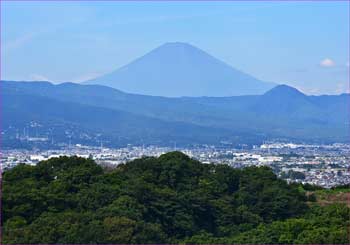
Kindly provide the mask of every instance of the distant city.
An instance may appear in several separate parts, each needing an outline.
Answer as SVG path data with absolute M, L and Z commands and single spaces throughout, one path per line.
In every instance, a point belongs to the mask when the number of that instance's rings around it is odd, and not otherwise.
M 71 156 L 75 155 L 81 157 L 94 159 L 97 163 L 109 168 L 113 168 L 119 165 L 138 158 L 155 156 L 156 157 L 167 152 L 174 151 L 180 151 L 195 159 L 208 164 L 227 164 L 235 168 L 241 168 L 249 166 L 270 166 L 279 177 L 285 179 L 289 182 L 307 183 L 324 187 L 329 188 L 350 183 L 350 144 L 341 144 L 319 145 L 272 142 L 267 142 L 261 145 L 256 145 L 251 148 L 244 147 L 238 148 L 211 146 L 213 145 L 200 145 L 188 148 L 177 147 L 175 143 L 173 147 L 145 146 L 137 146 L 131 145 L 121 148 L 107 148 L 102 145 L 98 147 L 87 146 L 79 144 L 68 144 L 58 149 L 43 150 L 37 149 L 28 150 L 18 149 L 3 150 L 1 157 L 1 164 L 2 170 L 10 169 L 19 164 L 23 164 L 36 165 L 38 162 L 61 156 Z

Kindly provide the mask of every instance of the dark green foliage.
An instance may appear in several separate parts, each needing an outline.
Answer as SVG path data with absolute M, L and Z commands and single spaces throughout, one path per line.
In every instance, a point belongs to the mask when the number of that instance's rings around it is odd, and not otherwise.
M 310 209 L 307 214 L 299 218 L 293 218 L 283 221 L 276 221 L 270 224 L 261 224 L 256 228 L 240 234 L 231 240 L 226 240 L 231 243 L 261 243 L 270 244 L 277 243 L 282 244 L 289 243 L 306 244 L 315 243 L 320 244 L 324 243 L 329 244 L 345 244 L 349 243 L 346 229 L 350 226 L 349 216 L 350 214 L 349 209 L 342 205 L 334 204 L 326 207 L 315 206 Z
M 311 191 L 322 190 L 323 188 L 319 186 L 313 185 L 307 183 L 303 185 L 299 184 L 301 185 L 301 189 L 302 188 L 306 191 Z
M 224 165 L 203 164 L 179 152 L 172 152 L 156 158 L 144 158 L 120 165 L 115 170 L 106 172 L 91 160 L 74 157 L 63 157 L 41 162 L 36 167 L 20 165 L 4 173 L 3 178 L 3 199 L 4 243 L 294 243 L 346 243 L 346 225 L 348 225 L 349 210 L 343 206 L 331 206 L 324 208 L 316 206 L 310 209 L 306 204 L 307 199 L 299 185 L 289 185 L 284 181 L 276 178 L 271 169 L 264 167 L 251 167 L 240 170 Z

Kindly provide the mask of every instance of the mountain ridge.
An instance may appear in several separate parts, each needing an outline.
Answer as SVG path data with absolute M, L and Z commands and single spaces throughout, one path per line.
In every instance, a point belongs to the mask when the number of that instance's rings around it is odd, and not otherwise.
M 111 130 L 119 128 L 119 132 L 124 131 L 111 118 L 118 118 L 109 114 L 118 111 L 156 120 L 153 126 L 150 120 L 139 119 L 139 124 L 134 124 L 132 117 L 125 123 L 135 127 L 125 131 L 128 135 L 134 132 L 140 132 L 139 128 L 152 128 L 147 137 L 161 138 L 169 143 L 170 137 L 166 137 L 167 128 L 173 128 L 173 140 L 179 141 L 188 138 L 183 132 L 191 134 L 191 126 L 197 138 L 190 138 L 195 142 L 218 142 L 229 139 L 233 142 L 259 142 L 263 140 L 274 138 L 285 138 L 290 140 L 325 141 L 348 141 L 348 127 L 346 123 L 349 116 L 349 107 L 350 95 L 328 96 L 308 96 L 291 88 L 281 86 L 271 91 L 274 93 L 292 90 L 291 96 L 274 96 L 270 97 L 271 93 L 260 95 L 221 97 L 193 97 L 171 98 L 155 96 L 138 95 L 125 93 L 115 89 L 98 85 L 84 85 L 69 83 L 55 85 L 48 83 L 35 83 L 4 81 L 0 82 L 2 98 L 8 98 L 2 102 L 3 110 L 9 109 L 17 100 L 25 115 L 30 112 L 35 114 L 37 118 L 46 118 L 47 114 L 30 108 L 21 98 L 38 96 L 64 103 L 64 107 L 84 105 L 83 111 L 75 110 L 77 114 L 87 112 L 99 108 L 104 109 L 103 113 L 99 110 L 99 114 L 101 118 L 101 125 L 104 120 L 112 121 L 110 125 Z M 8 126 L 15 125 L 17 118 L 26 119 L 27 123 L 31 122 L 30 117 L 13 117 L 7 114 Z M 61 116 L 71 122 L 71 116 L 62 112 Z M 84 122 L 74 121 L 75 125 L 83 126 Z M 156 125 L 162 130 L 161 134 L 157 134 Z M 142 131 L 140 138 L 144 137 L 146 131 Z M 178 123 L 176 127 L 171 127 L 172 123 Z M 106 128 L 101 126 L 97 130 Z M 40 104 L 46 105 L 46 101 Z

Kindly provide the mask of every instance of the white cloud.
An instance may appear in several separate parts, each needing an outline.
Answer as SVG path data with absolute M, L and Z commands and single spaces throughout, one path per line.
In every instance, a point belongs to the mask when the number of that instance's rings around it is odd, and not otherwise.
M 106 74 L 108 72 L 93 72 L 91 73 L 83 74 L 77 77 L 70 79 L 70 81 L 79 83 L 82 82 L 86 81 L 91 80 L 102 75 Z
M 335 93 L 338 94 L 345 93 L 349 93 L 349 88 L 348 83 L 344 82 L 340 82 L 336 84 Z
M 30 80 L 39 81 L 50 81 L 50 79 L 43 75 L 37 74 L 31 74 L 30 76 Z
M 322 60 L 321 59 L 320 66 L 325 67 L 331 67 L 335 66 L 335 62 L 331 59 L 330 58 L 326 58 Z
M 316 87 L 317 88 L 314 87 L 312 88 L 310 88 L 306 90 L 307 94 L 311 94 L 316 95 L 322 94 L 322 93 L 321 89 Z

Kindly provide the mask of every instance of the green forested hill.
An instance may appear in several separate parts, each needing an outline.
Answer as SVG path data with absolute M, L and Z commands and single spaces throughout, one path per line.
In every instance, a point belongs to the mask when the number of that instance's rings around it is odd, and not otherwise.
M 276 177 L 268 167 L 251 167 L 243 169 L 234 169 L 228 166 L 204 164 L 194 160 L 179 152 L 171 152 L 156 158 L 143 158 L 119 166 L 113 170 L 104 170 L 89 159 L 74 157 L 63 157 L 41 162 L 36 166 L 20 165 L 3 174 L 3 243 L 348 243 L 346 229 L 349 225 L 349 209 L 343 205 L 337 204 L 321 207 L 315 203 L 310 206 L 302 186 L 290 185 Z

